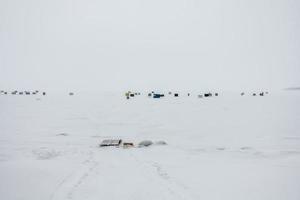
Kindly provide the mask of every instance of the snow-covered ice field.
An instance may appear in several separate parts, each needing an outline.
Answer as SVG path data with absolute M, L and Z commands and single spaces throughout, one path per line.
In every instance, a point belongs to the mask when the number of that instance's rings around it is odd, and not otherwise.
M 263 97 L 241 96 L 237 93 L 220 93 L 219 97 L 199 99 L 195 96 L 178 98 L 150 99 L 144 95 L 127 101 L 122 94 L 102 93 L 104 94 L 80 93 L 73 95 L 50 93 L 45 97 L 23 96 L 0 95 L 0 200 L 62 200 L 66 199 L 81 200 L 161 200 L 165 199 L 170 200 L 296 200 L 300 200 L 300 91 L 282 91 L 272 93 Z M 119 138 L 129 142 L 137 142 L 147 139 L 155 141 L 164 140 L 169 145 L 144 148 L 98 148 L 99 144 L 103 139 Z

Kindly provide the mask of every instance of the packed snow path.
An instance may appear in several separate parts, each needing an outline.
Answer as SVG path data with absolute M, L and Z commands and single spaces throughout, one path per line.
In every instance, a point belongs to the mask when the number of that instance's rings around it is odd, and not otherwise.
M 300 92 L 276 92 L 264 97 L 241 96 L 233 93 L 227 93 L 215 98 L 201 99 L 194 97 L 168 98 L 156 100 L 142 96 L 128 101 L 122 96 L 110 94 L 79 94 L 72 97 L 60 94 L 51 94 L 38 100 L 30 96 L 0 96 L 0 198 L 7 200 L 61 200 L 65 199 L 80 200 L 84 199 L 91 200 L 102 199 L 117 200 L 154 199 L 187 200 L 200 199 L 213 200 L 224 199 L 233 200 L 247 199 L 252 200 L 279 199 L 299 200 L 300 196 L 300 123 Z M 126 141 L 135 143 L 145 139 L 166 141 L 169 145 L 144 148 L 98 148 L 100 141 L 110 138 L 120 138 Z

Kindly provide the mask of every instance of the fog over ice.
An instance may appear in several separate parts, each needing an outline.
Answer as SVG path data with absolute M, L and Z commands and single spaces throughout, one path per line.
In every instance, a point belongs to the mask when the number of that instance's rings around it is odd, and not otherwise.
M 246 1 L 230 0 L 153 0 L 149 1 L 143 0 L 112 0 L 108 1 L 100 0 L 54 0 L 50 1 L 40 0 L 0 0 L 0 87 L 7 89 L 68 89 L 91 90 L 162 89 L 228 89 L 286 88 L 300 86 L 300 2 L 296 0 L 251 0 Z

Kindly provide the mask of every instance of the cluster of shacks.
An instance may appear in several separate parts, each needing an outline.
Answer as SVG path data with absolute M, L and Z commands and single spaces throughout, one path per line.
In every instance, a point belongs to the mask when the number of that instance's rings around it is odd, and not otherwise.
M 154 142 L 150 140 L 144 140 L 140 142 L 135 144 L 132 142 L 125 142 L 121 139 L 104 139 L 99 145 L 99 147 L 121 147 L 125 148 L 140 147 L 148 147 L 154 145 L 166 145 L 168 144 L 164 141 L 158 141 Z
M 137 96 L 141 95 L 141 93 L 139 92 L 133 92 L 129 91 L 125 93 L 126 98 L 129 99 L 134 97 Z
M 200 94 L 199 93 L 198 98 L 208 97 L 219 96 L 219 93 L 214 93 L 209 92 L 209 93 Z

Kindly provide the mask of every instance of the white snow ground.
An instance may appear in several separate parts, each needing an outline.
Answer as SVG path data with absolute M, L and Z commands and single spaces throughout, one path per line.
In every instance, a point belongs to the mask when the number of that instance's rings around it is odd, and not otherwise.
M 72 97 L 65 94 L 49 94 L 39 100 L 32 96 L 0 96 L 0 199 L 7 200 L 97 200 L 101 199 L 112 200 L 174 200 L 191 199 L 220 200 L 300 200 L 300 91 L 283 91 L 263 97 L 242 96 L 232 93 L 225 93 L 218 97 L 199 99 L 195 97 L 152 99 L 142 96 L 128 101 L 122 95 L 104 94 L 100 95 L 90 94 L 76 94 Z M 116 148 L 98 148 L 99 143 L 106 138 L 121 138 L 126 141 L 138 142 L 145 139 L 166 141 L 169 145 L 130 149 Z

